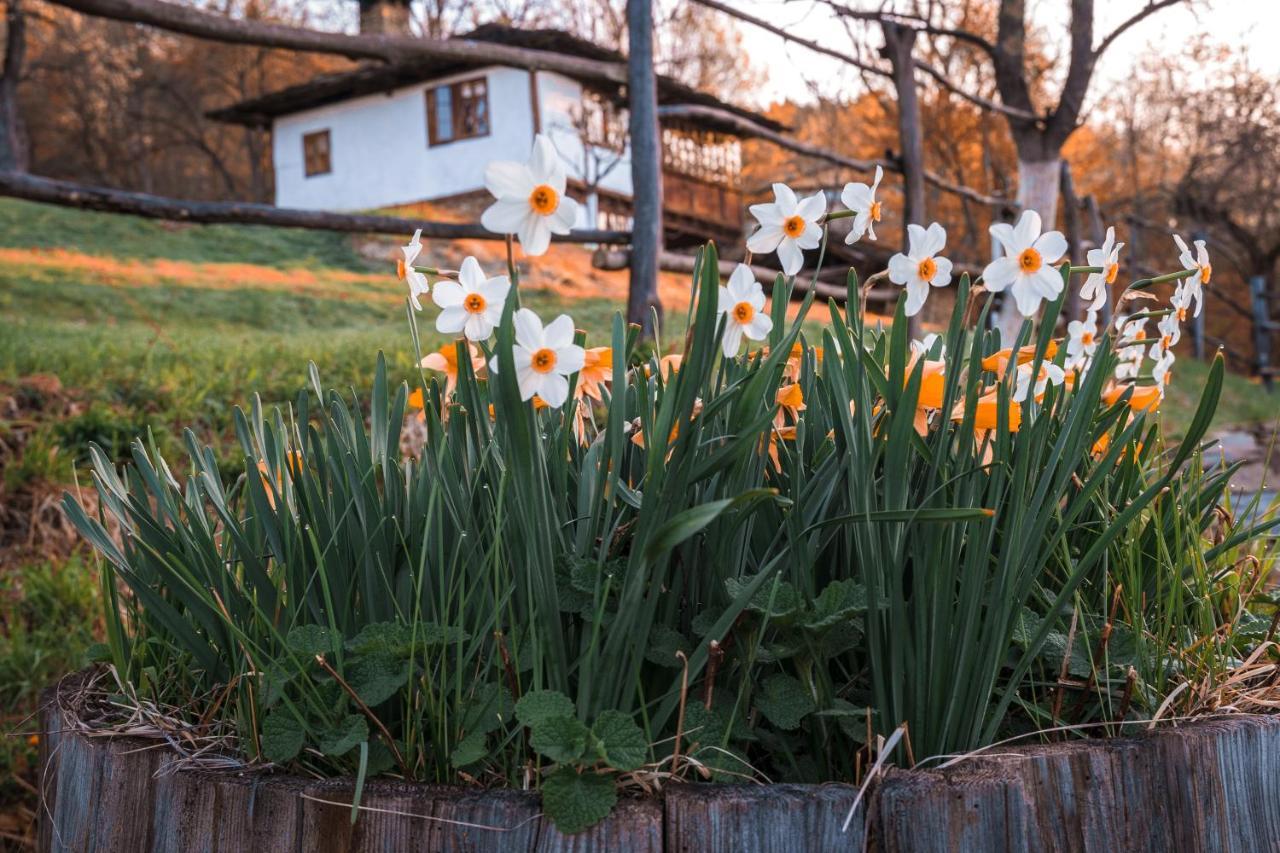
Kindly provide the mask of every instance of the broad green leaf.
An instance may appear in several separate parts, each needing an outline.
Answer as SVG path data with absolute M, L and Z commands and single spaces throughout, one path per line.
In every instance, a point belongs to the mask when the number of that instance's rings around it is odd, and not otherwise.
M 591 731 L 574 717 L 558 716 L 541 719 L 531 726 L 530 745 L 538 752 L 553 761 L 563 764 L 574 763 L 581 759 L 586 750 Z
M 341 647 L 341 639 L 328 629 L 316 624 L 309 624 L 295 627 L 289 633 L 286 639 L 286 644 L 290 650 L 297 654 L 307 656 L 326 655 L 334 653 Z
M 786 674 L 774 674 L 765 680 L 763 688 L 756 696 L 754 702 L 756 708 L 775 726 L 783 730 L 792 731 L 798 728 L 802 719 L 816 709 L 816 704 L 808 691 L 798 679 Z
M 607 817 L 617 800 L 615 783 L 611 776 L 587 772 L 580 773 L 569 767 L 563 767 L 546 777 L 541 789 L 544 814 L 551 818 L 557 829 L 566 834 L 574 834 L 590 827 Z
M 488 756 L 489 752 L 484 732 L 476 731 L 467 736 L 455 746 L 450 755 L 450 762 L 453 767 L 461 769 L 474 764 Z
M 262 747 L 264 756 L 267 760 L 278 764 L 290 761 L 301 751 L 305 737 L 305 730 L 290 711 L 280 709 L 267 714 L 262 721 Z
M 351 714 L 346 717 L 336 726 L 320 734 L 318 744 L 320 751 L 329 757 L 340 757 L 368 739 L 369 735 L 368 723 L 363 715 Z
M 576 712 L 573 702 L 566 696 L 554 690 L 535 690 L 525 694 L 515 705 L 515 714 L 521 724 L 531 728 L 544 720 L 556 717 L 574 717 Z
M 364 703 L 370 706 L 378 705 L 391 697 L 407 683 L 411 665 L 392 654 L 380 652 L 354 658 L 348 662 L 344 678 Z
M 591 730 L 600 758 L 612 768 L 622 771 L 629 771 L 637 769 L 644 764 L 648 753 L 648 744 L 643 731 L 630 716 L 619 711 L 610 710 L 602 713 L 597 719 Z

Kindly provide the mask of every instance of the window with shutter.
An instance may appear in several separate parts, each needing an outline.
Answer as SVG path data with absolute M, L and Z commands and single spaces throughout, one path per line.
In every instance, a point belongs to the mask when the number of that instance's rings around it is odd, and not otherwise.
M 487 83 L 485 77 L 481 77 L 429 88 L 426 93 L 426 106 L 429 144 L 433 146 L 463 139 L 485 136 L 490 133 L 490 122 Z
M 309 133 L 303 136 L 304 172 L 306 177 L 331 173 L 331 147 L 329 130 L 322 130 Z

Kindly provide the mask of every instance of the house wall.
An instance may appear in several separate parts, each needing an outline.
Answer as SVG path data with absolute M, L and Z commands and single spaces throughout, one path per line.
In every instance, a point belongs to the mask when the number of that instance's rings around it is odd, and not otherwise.
M 301 209 L 356 210 L 395 206 L 484 190 L 483 171 L 491 160 L 526 160 L 535 131 L 528 72 L 517 68 L 490 67 L 281 117 L 273 125 L 273 151 L 277 205 Z M 487 76 L 490 114 L 490 135 L 428 146 L 425 92 L 433 86 L 482 75 Z M 536 80 L 539 101 L 538 118 L 541 131 L 549 137 L 560 154 L 570 178 L 585 182 L 592 165 L 573 122 L 583 98 L 580 83 L 556 73 L 538 72 Z M 330 132 L 331 172 L 307 177 L 304 171 L 302 139 L 305 134 L 326 129 Z M 632 193 L 629 152 L 624 152 L 599 183 L 600 188 L 629 198 Z M 579 215 L 579 226 L 589 225 L 585 204 Z M 607 164 L 614 160 L 612 153 L 602 161 Z
M 276 179 L 276 205 L 304 209 L 355 210 L 382 207 L 454 195 L 483 189 L 483 173 L 490 160 L 527 158 L 534 130 L 527 71 L 511 68 L 491 67 L 305 111 L 276 119 L 273 129 L 273 154 Z M 489 81 L 490 135 L 433 146 L 428 146 L 425 92 L 434 85 L 485 75 Z M 302 138 L 307 132 L 330 130 L 331 172 L 306 178 L 304 171 Z

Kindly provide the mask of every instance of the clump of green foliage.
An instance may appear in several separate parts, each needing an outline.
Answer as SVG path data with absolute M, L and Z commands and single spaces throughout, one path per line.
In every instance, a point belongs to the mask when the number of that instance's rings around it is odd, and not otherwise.
M 240 463 L 234 476 L 188 431 L 184 464 L 175 469 L 153 443 L 137 442 L 123 471 L 96 449 L 92 468 L 102 514 L 121 525 L 117 541 L 69 495 L 65 510 L 105 560 L 107 643 L 101 656 L 138 695 L 175 708 L 216 700 L 246 759 L 370 777 L 513 785 L 536 779 L 547 812 L 568 833 L 600 821 L 614 805 L 619 779 L 653 770 L 725 779 L 854 780 L 884 737 L 905 724 L 916 758 L 955 753 L 1064 721 L 1057 695 L 1067 693 L 1067 722 L 1113 722 L 1132 712 L 1153 713 L 1177 683 L 1229 670 L 1254 635 L 1229 631 L 1249 609 L 1223 607 L 1224 579 L 1262 528 L 1222 526 L 1219 507 L 1231 472 L 1205 472 L 1198 452 L 1224 382 L 1218 359 L 1180 442 L 1167 448 L 1133 393 L 1106 394 L 1117 357 L 1108 334 L 1084 374 L 1015 403 L 1016 372 L 983 367 L 1001 343 L 985 322 L 989 297 L 966 328 L 974 292 L 962 277 L 945 343 L 913 351 L 902 312 L 886 332 L 831 304 L 832 322 L 815 342 L 801 335 L 812 293 L 788 325 L 789 280 L 775 283 L 768 347 L 734 359 L 721 357 L 717 256 L 708 248 L 696 272 L 687 343 L 678 370 L 641 355 L 634 332 L 615 318 L 600 406 L 536 407 L 522 400 L 511 358 L 519 290 L 513 286 L 492 351 L 499 370 L 478 378 L 460 341 L 456 391 L 420 374 L 424 447 L 415 457 L 400 452 L 410 393 L 379 360 L 370 396 L 324 390 L 318 371 L 288 410 L 236 412 Z M 1019 335 L 1033 376 L 1049 361 L 1061 297 Z M 778 388 L 798 383 L 806 408 L 779 423 Z M 859 286 L 850 276 L 847 306 L 859 305 Z M 1075 682 L 1058 679 L 1064 656 Z

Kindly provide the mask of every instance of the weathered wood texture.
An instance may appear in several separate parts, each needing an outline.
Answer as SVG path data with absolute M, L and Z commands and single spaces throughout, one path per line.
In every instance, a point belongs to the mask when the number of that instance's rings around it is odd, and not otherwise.
M 500 851 L 559 853 L 674 851 L 883 851 L 887 853 L 1034 851 L 1202 851 L 1206 853 L 1280 850 L 1280 799 L 1274 792 L 1280 773 L 1280 717 L 1236 715 L 1127 738 L 1010 749 L 944 770 L 889 771 L 874 788 L 845 833 L 840 830 L 857 794 L 851 785 L 668 785 L 661 799 L 624 798 L 609 820 L 577 836 L 564 836 L 541 816 L 537 794 L 376 781 L 366 786 L 359 820 L 351 824 L 351 780 L 316 781 L 280 775 L 173 770 L 174 755 L 162 744 L 133 738 L 89 738 L 74 731 L 51 690 L 45 701 L 40 849 L 47 851 Z
M 478 223 L 433 222 L 403 217 L 304 210 L 247 202 L 194 201 L 81 184 L 9 171 L 0 170 L 0 195 L 56 205 L 181 222 L 262 225 L 343 232 L 390 234 L 408 236 L 419 228 L 427 239 L 473 239 L 503 241 L 507 236 L 489 231 Z M 589 229 L 576 229 L 565 235 L 552 235 L 552 241 L 583 243 L 630 243 L 630 232 Z

